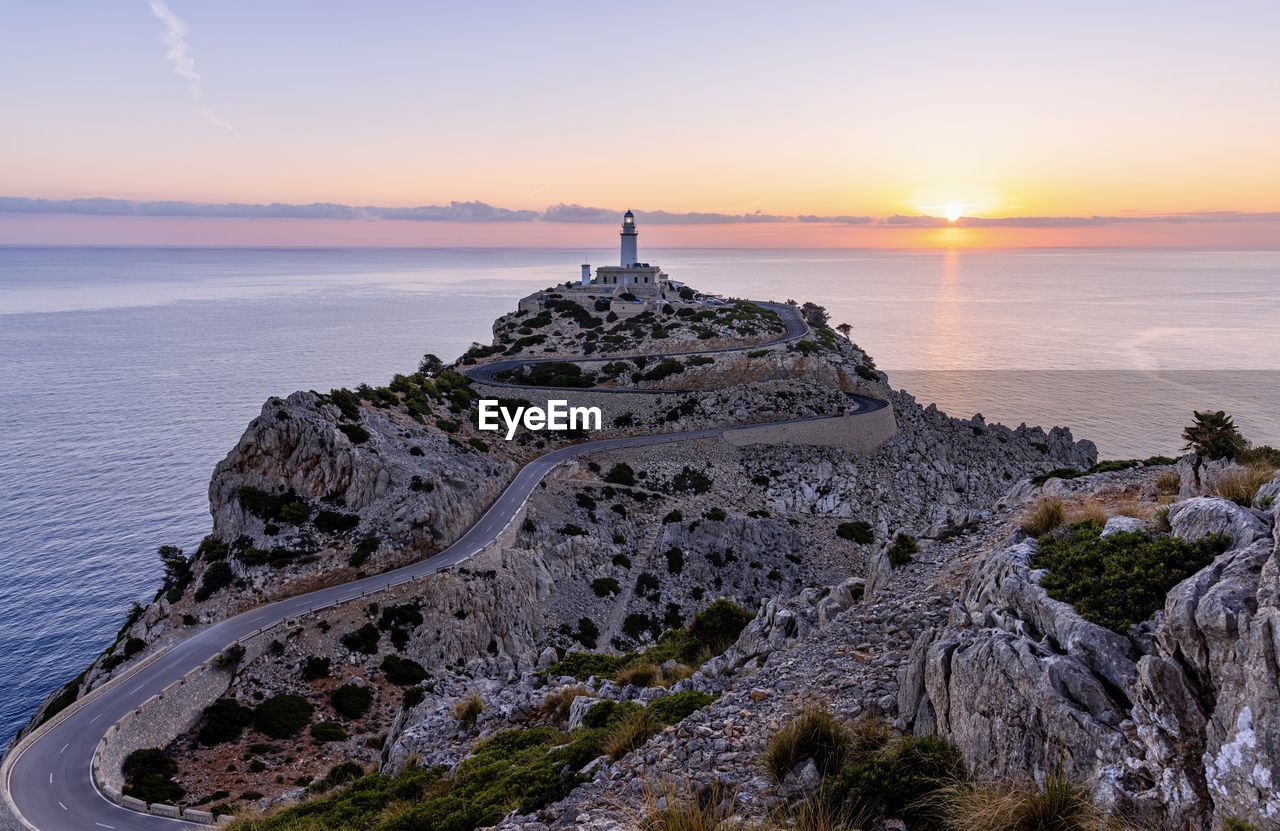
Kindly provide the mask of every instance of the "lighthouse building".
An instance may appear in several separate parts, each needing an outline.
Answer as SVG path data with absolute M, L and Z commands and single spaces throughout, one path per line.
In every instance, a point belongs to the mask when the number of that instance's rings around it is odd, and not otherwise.
M 664 295 L 671 287 L 668 276 L 658 267 L 638 260 L 638 231 L 633 213 L 629 209 L 623 216 L 620 234 L 620 261 L 618 266 L 601 266 L 596 268 L 594 279 L 584 284 L 598 289 L 613 288 L 612 294 L 629 293 L 638 296 Z M 584 281 L 588 276 L 590 267 L 584 266 Z
M 638 231 L 634 214 L 628 209 L 621 222 L 619 264 L 592 268 L 591 264 L 582 264 L 580 278 L 563 285 L 552 291 L 565 293 L 584 305 L 589 301 L 595 310 L 607 309 L 619 318 L 626 318 L 668 306 L 695 305 L 707 297 L 686 289 L 682 283 L 671 280 L 661 268 L 639 260 L 638 245 Z M 552 294 L 544 290 L 520 301 L 520 311 L 538 313 Z

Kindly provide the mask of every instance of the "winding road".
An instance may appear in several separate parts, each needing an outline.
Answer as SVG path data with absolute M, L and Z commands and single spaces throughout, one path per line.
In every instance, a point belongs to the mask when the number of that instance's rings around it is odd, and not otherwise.
M 419 579 L 461 563 L 493 542 L 517 515 L 540 481 L 560 464 L 587 454 L 614 449 L 681 442 L 762 426 L 749 424 L 670 433 L 601 439 L 563 447 L 536 458 L 523 467 L 484 515 L 453 544 L 431 557 L 391 571 L 266 604 L 211 625 L 193 629 L 188 635 L 155 653 L 81 699 L 15 745 L 0 767 L 0 793 L 23 825 L 37 831 L 200 828 L 206 825 L 129 810 L 105 798 L 92 779 L 91 767 L 95 750 L 108 728 L 150 698 L 240 640 L 281 621 Z M 782 314 L 788 332 L 770 344 L 798 339 L 809 330 L 792 307 L 760 303 Z M 473 368 L 467 374 L 475 380 L 497 385 L 487 376 L 516 367 L 525 361 L 505 361 Z M 850 394 L 855 413 L 883 409 L 887 401 Z M 774 425 L 815 421 L 851 415 L 844 414 L 769 422 Z M 722 352 L 743 349 L 736 347 L 706 351 Z

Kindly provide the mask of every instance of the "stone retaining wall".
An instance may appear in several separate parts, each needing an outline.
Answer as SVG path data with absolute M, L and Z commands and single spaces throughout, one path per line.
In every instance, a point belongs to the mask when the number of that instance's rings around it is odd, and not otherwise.
M 800 444 L 838 447 L 853 455 L 867 456 L 872 454 L 898 431 L 892 406 L 887 406 L 878 410 L 825 419 L 785 424 L 766 424 L 741 430 L 726 431 L 723 435 L 724 440 L 736 446 L 755 444 Z
M 789 424 L 764 423 L 746 429 L 725 431 L 724 438 L 737 446 L 751 444 L 806 444 L 838 447 L 857 455 L 870 455 L 897 432 L 892 405 L 876 411 L 851 413 L 847 416 Z M 686 426 L 654 424 L 655 420 L 690 397 L 698 397 L 696 392 L 647 393 L 643 392 L 577 390 L 539 390 L 533 387 L 502 387 L 476 382 L 473 387 L 481 398 L 530 398 L 530 392 L 549 399 L 566 400 L 570 406 L 601 408 L 601 430 L 612 433 L 615 417 L 628 413 L 650 433 L 679 432 L 690 429 Z M 735 426 L 740 423 L 725 415 L 726 426 Z
M 233 670 L 218 666 L 216 658 L 198 667 L 160 693 L 148 699 L 109 728 L 95 750 L 92 768 L 94 782 L 106 798 L 129 809 L 210 825 L 215 821 L 211 812 L 160 804 L 150 804 L 122 794 L 124 788 L 122 765 L 131 752 L 146 748 L 163 748 L 193 726 L 203 710 L 226 692 L 233 678 Z M 251 661 L 261 656 L 281 631 L 298 625 L 300 618 L 283 621 L 238 642 L 245 650 L 242 662 Z

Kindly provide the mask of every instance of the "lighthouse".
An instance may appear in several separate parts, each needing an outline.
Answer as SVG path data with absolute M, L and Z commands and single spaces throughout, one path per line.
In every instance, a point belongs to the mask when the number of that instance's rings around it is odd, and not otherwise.
M 620 265 L 624 268 L 629 268 L 637 264 L 638 260 L 637 245 L 637 239 L 638 233 L 636 228 L 634 214 L 628 209 L 623 218 L 620 235 L 621 243 L 621 250 Z

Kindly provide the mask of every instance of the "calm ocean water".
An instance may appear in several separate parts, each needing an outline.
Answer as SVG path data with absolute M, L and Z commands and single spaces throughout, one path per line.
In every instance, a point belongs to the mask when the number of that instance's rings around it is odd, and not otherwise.
M 429 351 L 452 359 L 473 340 L 487 341 L 491 321 L 533 288 L 575 277 L 582 251 L 66 249 L 0 248 L 0 742 L 7 741 L 46 693 L 72 676 L 109 642 L 132 601 L 150 597 L 160 576 L 154 549 L 167 543 L 190 548 L 209 530 L 206 487 L 210 473 L 269 395 L 387 380 Z M 1191 408 L 1226 407 L 1254 440 L 1280 445 L 1280 254 L 1273 252 L 744 252 L 683 250 L 648 254 L 674 277 L 708 290 L 747 297 L 812 300 L 828 307 L 834 322 L 846 321 L 894 383 L 958 416 L 981 412 L 990 420 L 1069 425 L 1112 458 L 1172 452 Z M 588 253 L 593 263 L 610 263 L 613 249 Z

